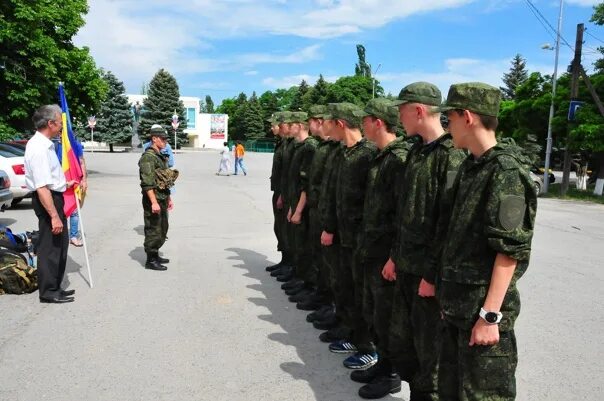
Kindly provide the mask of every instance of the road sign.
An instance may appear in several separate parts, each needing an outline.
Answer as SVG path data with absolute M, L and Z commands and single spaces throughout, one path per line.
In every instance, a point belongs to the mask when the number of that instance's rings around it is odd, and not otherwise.
M 580 101 L 572 100 L 570 103 L 569 107 L 568 116 L 568 121 L 574 121 L 577 110 L 582 106 L 584 102 Z

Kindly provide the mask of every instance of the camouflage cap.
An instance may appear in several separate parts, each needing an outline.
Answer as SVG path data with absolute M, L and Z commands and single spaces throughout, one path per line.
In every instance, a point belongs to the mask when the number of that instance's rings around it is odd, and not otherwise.
M 416 103 L 434 106 L 440 106 L 442 102 L 442 95 L 440 90 L 433 84 L 426 82 L 415 82 L 404 87 L 400 92 L 397 100 L 392 103 L 396 106 L 408 103 Z
M 314 105 L 310 107 L 309 114 L 309 119 L 323 119 L 325 114 L 327 113 L 327 107 L 324 105 Z
M 267 119 L 265 120 L 270 123 L 272 124 L 270 125 L 277 125 L 279 122 L 279 116 L 281 112 L 275 112 Z
M 392 101 L 388 99 L 384 98 L 377 98 L 369 101 L 365 107 L 364 110 L 360 110 L 360 112 L 356 113 L 361 119 L 367 116 L 372 116 L 382 120 L 387 123 L 391 125 L 396 126 L 399 122 L 399 110 L 394 105 Z
M 153 124 L 150 129 L 149 132 L 149 137 L 154 136 L 167 137 L 167 133 L 166 131 L 161 125 L 157 124 Z
M 277 122 L 280 124 L 287 124 L 292 122 L 291 120 L 292 116 L 292 112 L 286 111 L 282 111 L 284 112 L 280 112 L 278 118 Z
M 298 123 L 307 122 L 308 120 L 308 114 L 305 112 L 299 111 L 295 111 L 297 112 L 291 112 L 290 122 L 293 123 Z
M 456 109 L 467 110 L 481 115 L 497 117 L 498 116 L 501 97 L 501 93 L 499 89 L 484 83 L 476 82 L 470 82 L 451 85 L 446 101 L 439 106 L 439 111 L 446 111 Z
M 338 119 L 346 121 L 350 124 L 354 126 L 360 126 L 361 119 L 359 115 L 362 109 L 356 105 L 352 103 L 342 102 L 344 103 L 332 103 L 328 105 L 328 111 L 326 119 Z

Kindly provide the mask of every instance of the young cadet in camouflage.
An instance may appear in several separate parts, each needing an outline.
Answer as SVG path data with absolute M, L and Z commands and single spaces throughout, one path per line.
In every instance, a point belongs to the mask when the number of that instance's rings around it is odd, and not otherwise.
M 281 136 L 278 119 L 279 117 L 279 113 L 274 113 L 268 120 L 271 125 L 271 130 L 276 139 L 275 149 L 273 155 L 273 160 L 270 179 L 270 187 L 273 192 L 272 201 L 272 206 L 274 218 L 274 230 L 277 241 L 277 249 L 281 254 L 281 261 L 274 265 L 266 267 L 266 271 L 271 272 L 278 269 L 287 262 L 283 247 L 280 228 L 281 228 L 280 219 L 281 218 L 280 214 L 282 210 L 277 208 L 277 202 L 280 192 L 279 190 L 281 174 L 282 152 L 283 139 Z
M 362 270 L 364 285 L 362 298 L 365 321 L 370 327 L 374 336 L 379 357 L 378 363 L 367 370 L 352 372 L 351 379 L 366 384 L 358 390 L 361 398 L 376 399 L 401 390 L 401 378 L 393 371 L 389 349 L 390 322 L 394 292 L 394 283 L 382 278 L 382 269 L 390 255 L 390 251 L 396 230 L 394 222 L 400 190 L 399 181 L 405 167 L 405 163 L 410 145 L 405 137 L 396 138 L 396 131 L 399 121 L 399 111 L 388 99 L 378 98 L 370 101 L 362 112 L 364 136 L 378 147 L 379 153 L 370 163 L 365 193 L 362 226 L 358 240 L 358 251 L 356 263 Z
M 344 148 L 339 139 L 334 138 L 332 134 L 335 123 L 329 111 L 323 117 L 323 130 L 329 137 L 329 150 L 327 155 L 319 192 L 318 204 L 319 222 L 321 233 L 320 239 L 323 268 L 328 278 L 335 305 L 335 322 L 335 326 L 320 334 L 319 339 L 323 342 L 332 342 L 350 338 L 351 328 L 347 326 L 344 314 L 346 309 L 342 302 L 340 287 L 341 283 L 338 276 L 340 251 L 339 240 L 334 236 L 337 230 L 336 207 L 336 175 L 341 161 Z M 315 327 L 319 329 L 324 329 L 319 325 L 326 322 L 318 321 Z
M 286 112 L 279 113 L 278 118 L 279 126 L 282 137 L 283 143 L 280 150 L 281 162 L 281 171 L 278 184 L 279 196 L 277 197 L 276 206 L 282 212 L 280 215 L 280 229 L 282 242 L 282 246 L 287 256 L 287 263 L 281 265 L 281 267 L 272 271 L 270 275 L 276 277 L 280 281 L 287 281 L 293 278 L 294 269 L 292 265 L 295 260 L 291 227 L 287 219 L 288 204 L 286 199 L 288 191 L 288 174 L 293 148 L 294 141 L 290 131 L 290 127 L 292 112 Z
M 338 290 L 341 303 L 345 309 L 344 314 L 346 325 L 353 329 L 352 341 L 340 341 L 332 343 L 329 348 L 333 352 L 356 352 L 344 361 L 344 366 L 353 369 L 361 369 L 369 367 L 377 363 L 377 357 L 368 326 L 363 317 L 362 310 L 362 298 L 364 278 L 362 272 L 362 266 L 355 262 L 355 257 L 363 214 L 365 192 L 370 164 L 377 154 L 377 148 L 360 134 L 360 107 L 350 103 L 337 103 L 328 105 L 329 111 L 335 122 L 332 134 L 335 139 L 339 139 L 345 146 L 335 177 L 337 232 L 340 245 L 340 257 L 337 278 L 339 282 Z
M 164 264 L 170 260 L 160 257 L 158 251 L 165 242 L 168 229 L 168 213 L 173 207 L 169 188 L 159 189 L 157 182 L 157 172 L 168 168 L 166 157 L 159 152 L 166 146 L 166 132 L 160 125 L 153 125 L 150 131 L 151 145 L 142 155 L 139 161 L 139 173 L 142 192 L 142 201 L 144 220 L 144 232 L 145 236 L 144 247 L 147 257 L 145 268 L 153 270 L 168 270 Z
M 481 400 L 486 401 L 514 400 L 516 395 L 515 382 L 517 354 L 514 324 L 520 309 L 520 300 L 516 282 L 528 268 L 537 203 L 535 189 L 517 148 L 497 142 L 495 135 L 501 94 L 497 88 L 481 83 L 452 84 L 446 101 L 439 110 L 448 111 L 449 129 L 456 147 L 469 150 L 471 154 L 461 166 L 452 191 L 453 197 L 449 221 L 442 244 L 437 294 L 444 319 L 444 327 L 440 357 L 439 388 L 440 400 L 449 401 Z
M 317 140 L 308 134 L 307 112 L 293 112 L 290 127 L 294 140 L 293 151 L 288 172 L 288 191 L 286 196 L 287 202 L 286 207 L 288 208 L 287 219 L 291 226 L 294 253 L 295 255 L 296 277 L 305 282 L 309 296 L 313 289 L 313 284 L 310 276 L 311 262 L 311 252 L 309 240 L 309 222 L 307 205 L 308 179 L 310 168 L 317 145 Z M 304 294 L 291 295 L 290 300 L 294 302 L 304 301 Z
M 331 303 L 331 290 L 329 286 L 329 281 L 326 272 L 322 267 L 321 242 L 320 244 L 321 230 L 318 207 L 320 188 L 323 177 L 327 157 L 331 148 L 329 138 L 326 134 L 323 128 L 323 117 L 327 110 L 326 106 L 318 105 L 310 107 L 309 118 L 309 128 L 311 133 L 317 142 L 317 147 L 309 170 L 308 179 L 307 205 L 309 220 L 309 242 L 311 250 L 311 264 L 308 278 L 311 283 L 317 286 L 317 294 L 325 301 L 327 308 L 322 312 L 327 312 L 332 310 Z M 322 306 L 315 303 L 307 306 Z
M 408 135 L 419 135 L 423 141 L 414 145 L 408 155 L 406 168 L 399 185 L 404 188 L 400 199 L 396 222 L 398 230 L 391 254 L 391 262 L 394 262 L 397 287 L 395 298 L 396 306 L 392 322 L 393 338 L 397 338 L 397 346 L 401 348 L 396 359 L 399 371 L 410 381 L 411 399 L 419 401 L 438 401 L 438 374 L 439 334 L 441 326 L 440 308 L 435 297 L 436 261 L 433 255 L 438 246 L 436 234 L 439 220 L 447 217 L 447 201 L 459 167 L 467 155 L 462 151 L 454 148 L 451 136 L 446 134 L 441 124 L 441 113 L 434 109 L 442 103 L 441 91 L 434 85 L 426 82 L 415 82 L 402 89 L 396 102 L 399 107 L 401 123 Z M 392 263 L 388 263 L 384 272 L 385 276 L 392 278 Z

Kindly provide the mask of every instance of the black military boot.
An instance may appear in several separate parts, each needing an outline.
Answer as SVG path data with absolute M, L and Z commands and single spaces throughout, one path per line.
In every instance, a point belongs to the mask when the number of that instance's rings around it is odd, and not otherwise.
M 266 267 L 265 269 L 267 272 L 271 272 L 280 268 L 281 268 L 282 264 L 282 262 L 279 262 L 279 263 L 272 265 Z
M 397 373 L 393 373 L 388 375 L 380 375 L 375 378 L 368 384 L 361 387 L 358 392 L 359 396 L 365 399 L 377 399 L 385 397 L 389 394 L 393 394 L 401 391 L 401 380 Z
M 145 264 L 145 268 L 148 269 L 160 271 L 164 271 L 167 270 L 167 266 L 162 265 L 158 258 L 158 254 L 147 254 L 147 259 Z
M 350 373 L 350 379 L 355 382 L 367 384 L 372 382 L 375 378 L 381 375 L 387 375 L 391 373 L 391 369 L 390 366 L 385 366 L 384 361 L 383 363 L 381 357 L 377 364 L 367 369 L 363 370 L 357 370 Z
M 162 256 L 157 255 L 157 260 L 161 263 L 169 263 L 170 261 L 170 259 L 161 257 Z

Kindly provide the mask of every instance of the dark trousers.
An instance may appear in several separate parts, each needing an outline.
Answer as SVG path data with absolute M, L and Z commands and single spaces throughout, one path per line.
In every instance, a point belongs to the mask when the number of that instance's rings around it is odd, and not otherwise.
M 284 247 L 282 243 L 282 235 L 281 231 L 282 227 L 281 218 L 282 220 L 283 209 L 278 209 L 276 205 L 279 195 L 277 192 L 273 192 L 272 201 L 272 205 L 274 218 L 274 222 L 273 227 L 276 239 L 277 239 L 277 250 L 281 252 L 284 251 Z
M 142 198 L 142 202 L 144 214 L 144 232 L 145 236 L 144 245 L 145 252 L 150 256 L 156 256 L 158 251 L 165 242 L 169 226 L 168 219 L 168 203 L 167 199 L 159 200 L 158 198 L 158 203 L 161 209 L 160 213 L 152 213 L 151 203 L 147 195 L 145 193 Z
M 34 211 L 39 221 L 39 235 L 37 247 L 37 268 L 39 291 L 39 297 L 46 298 L 59 297 L 66 266 L 69 238 L 66 218 L 63 211 L 64 205 L 63 193 L 51 191 L 52 199 L 58 214 L 63 224 L 63 231 L 55 236 L 52 232 L 51 218 L 42 205 L 36 192 L 34 192 L 32 203 Z
M 517 354 L 516 339 L 513 330 L 500 333 L 499 343 L 491 346 L 469 346 L 471 329 L 463 330 L 445 320 L 442 337 L 438 383 L 439 400 L 444 401 L 513 401 L 516 397 L 515 371 L 517 366 Z

